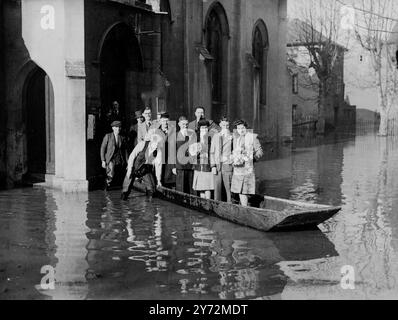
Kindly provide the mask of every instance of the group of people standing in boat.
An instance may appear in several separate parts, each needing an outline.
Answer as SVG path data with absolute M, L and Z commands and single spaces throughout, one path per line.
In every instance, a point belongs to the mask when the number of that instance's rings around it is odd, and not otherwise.
M 124 175 L 123 187 L 121 198 L 127 200 L 135 180 L 139 179 L 146 188 L 147 195 L 152 196 L 158 186 L 162 186 L 189 194 L 193 194 L 208 199 L 232 202 L 232 193 L 239 195 L 240 203 L 244 206 L 248 206 L 248 196 L 255 193 L 255 179 L 254 162 L 262 157 L 263 151 L 256 134 L 249 130 L 247 123 L 243 120 L 238 120 L 233 123 L 227 117 L 223 117 L 216 122 L 206 119 L 204 107 L 197 107 L 195 111 L 195 120 L 189 122 L 185 116 L 179 116 L 177 126 L 171 121 L 167 112 L 159 113 L 156 120 L 152 120 L 152 112 L 150 108 L 146 108 L 143 112 L 136 112 L 135 121 L 129 130 L 125 139 L 121 134 L 122 119 L 111 119 L 112 132 L 105 135 L 101 147 L 101 155 L 102 165 L 106 172 L 106 184 L 105 188 L 109 188 L 118 174 Z

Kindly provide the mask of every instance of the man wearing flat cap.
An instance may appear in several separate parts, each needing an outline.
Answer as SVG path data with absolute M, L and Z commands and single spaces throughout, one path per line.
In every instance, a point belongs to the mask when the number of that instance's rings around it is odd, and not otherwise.
M 120 135 L 121 127 L 122 126 L 121 121 L 114 121 L 111 123 L 112 131 L 114 132 L 106 134 L 102 142 L 100 154 L 103 168 L 106 169 L 106 184 L 105 188 L 108 189 L 114 181 L 116 176 L 120 174 L 121 176 L 124 172 L 124 169 L 127 163 L 127 153 L 126 142 L 124 137 Z

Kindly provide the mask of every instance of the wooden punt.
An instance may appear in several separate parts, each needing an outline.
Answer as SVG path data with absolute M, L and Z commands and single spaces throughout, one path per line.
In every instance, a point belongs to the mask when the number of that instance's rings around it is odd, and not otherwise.
M 236 204 L 228 203 L 219 201 L 204 199 L 194 195 L 187 194 L 163 187 L 158 187 L 157 194 L 160 198 L 185 207 L 207 213 L 232 222 L 266 232 L 285 231 L 295 231 L 317 229 L 318 225 L 324 222 L 332 217 L 341 210 L 341 207 L 311 204 L 266 196 L 257 195 L 253 196 L 249 199 L 250 206 L 246 207 Z M 136 183 L 135 187 L 142 192 L 142 187 Z

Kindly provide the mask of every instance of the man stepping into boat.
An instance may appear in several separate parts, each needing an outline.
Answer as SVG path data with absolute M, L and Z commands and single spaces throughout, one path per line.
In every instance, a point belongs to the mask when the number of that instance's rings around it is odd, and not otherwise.
M 231 184 L 233 168 L 232 163 L 232 154 L 233 136 L 229 128 L 230 123 L 227 117 L 223 117 L 220 121 L 221 132 L 215 134 L 212 140 L 211 149 L 210 153 L 212 166 L 214 168 L 216 168 L 215 180 L 214 199 L 218 201 L 222 201 L 222 191 L 225 190 L 226 197 L 227 202 L 231 204 Z
M 128 160 L 127 171 L 123 185 L 123 189 L 121 197 L 123 200 L 127 200 L 134 182 L 136 178 L 141 179 L 145 187 L 147 195 L 151 198 L 155 191 L 156 185 L 161 186 L 162 164 L 162 154 L 161 149 L 159 146 L 162 138 L 154 132 L 156 131 L 152 129 L 148 131 L 145 137 L 145 141 L 139 142 L 132 152 Z M 153 170 L 155 172 L 157 183 L 155 182 L 155 178 L 153 175 Z
M 234 138 L 233 161 L 233 173 L 231 185 L 231 192 L 239 194 L 240 202 L 242 206 L 248 206 L 248 195 L 255 195 L 255 183 L 254 160 L 260 159 L 263 155 L 263 151 L 260 143 L 257 137 L 257 135 L 247 130 L 248 126 L 246 122 L 242 120 L 239 120 L 235 122 L 237 137 Z

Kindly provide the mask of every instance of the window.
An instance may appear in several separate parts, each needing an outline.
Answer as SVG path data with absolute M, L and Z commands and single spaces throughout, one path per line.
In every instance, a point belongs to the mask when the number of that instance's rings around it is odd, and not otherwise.
M 254 28 L 252 47 L 252 54 L 258 66 L 259 80 L 259 100 L 262 105 L 266 105 L 267 101 L 267 64 L 268 42 L 268 34 L 267 29 L 265 23 L 260 19 L 256 24 Z
M 208 28 L 207 47 L 208 50 L 213 57 L 214 58 L 212 70 L 212 98 L 214 103 L 220 103 L 222 99 L 222 58 L 223 60 L 222 51 L 222 32 L 221 23 L 217 14 L 214 10 L 210 13 L 207 28 Z
M 298 94 L 298 74 L 294 74 L 292 78 L 292 90 L 293 94 Z
M 294 124 L 297 120 L 297 106 L 298 105 L 294 104 L 292 106 L 292 121 Z
M 220 3 L 216 2 L 210 9 L 206 19 L 205 30 L 205 43 L 207 51 L 209 52 L 213 59 L 209 67 L 211 68 L 209 71 L 211 75 L 211 98 L 212 102 L 211 117 L 214 119 L 219 119 L 222 115 L 227 113 L 226 106 L 227 97 L 226 90 L 228 83 L 227 66 L 229 31 L 228 23 L 224 8 L 222 7 Z

